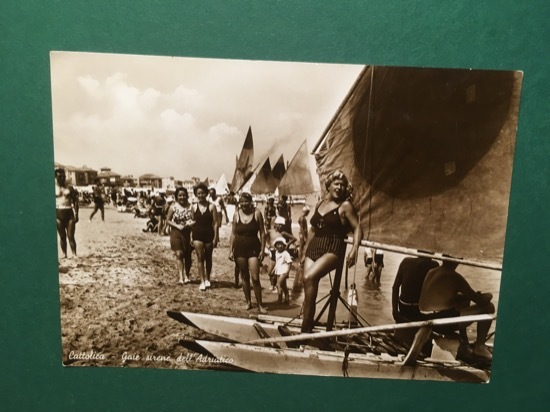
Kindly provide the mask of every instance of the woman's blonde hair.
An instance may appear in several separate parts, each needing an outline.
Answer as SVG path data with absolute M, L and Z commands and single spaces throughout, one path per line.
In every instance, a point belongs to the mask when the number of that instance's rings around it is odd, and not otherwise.
M 332 183 L 336 180 L 343 180 L 345 187 L 344 199 L 348 199 L 351 196 L 353 189 L 346 175 L 340 170 L 336 169 L 330 173 L 325 180 L 325 187 L 328 191 L 328 189 Z

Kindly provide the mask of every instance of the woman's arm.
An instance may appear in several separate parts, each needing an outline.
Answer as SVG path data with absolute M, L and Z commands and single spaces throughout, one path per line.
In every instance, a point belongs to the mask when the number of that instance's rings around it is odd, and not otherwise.
M 217 209 L 215 205 L 211 203 L 209 206 L 209 208 L 212 214 L 213 218 L 213 226 L 214 232 L 213 247 L 216 248 L 219 240 L 219 230 L 221 218 L 221 216 L 218 216 Z
M 234 244 L 236 225 L 237 223 L 238 209 L 237 209 L 234 214 L 233 218 L 232 227 L 229 243 L 229 259 L 233 261 L 234 255 Z
M 75 223 L 77 223 L 79 219 L 78 217 L 79 209 L 79 200 L 78 193 L 74 187 L 70 185 L 70 190 L 72 207 L 75 219 Z
M 257 208 L 254 212 L 259 226 L 260 244 L 261 244 L 259 256 L 260 262 L 263 260 L 264 256 L 264 252 L 266 240 L 266 237 L 264 221 L 262 214 Z
M 344 201 L 341 206 L 341 211 L 342 215 L 349 224 L 353 230 L 353 243 L 351 251 L 348 255 L 347 260 L 348 268 L 355 264 L 357 258 L 358 250 L 362 236 L 362 229 L 360 224 L 359 219 L 354 207 L 350 201 Z
M 287 232 L 283 231 L 281 233 L 286 240 L 287 238 L 287 248 L 291 245 L 295 243 L 297 240 L 293 235 Z
M 300 257 L 300 265 L 303 265 L 311 240 L 314 236 L 315 234 L 315 230 L 313 226 L 311 226 L 308 232 L 307 239 L 303 249 L 302 255 Z

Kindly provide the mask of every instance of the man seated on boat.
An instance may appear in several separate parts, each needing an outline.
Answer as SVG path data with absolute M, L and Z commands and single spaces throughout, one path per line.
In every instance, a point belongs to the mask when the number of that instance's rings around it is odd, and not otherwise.
M 428 271 L 439 266 L 437 262 L 427 257 L 407 257 L 402 260 L 399 266 L 392 289 L 392 314 L 394 319 L 397 323 L 415 321 L 423 319 L 423 315 L 419 312 L 418 304 L 424 280 Z
M 445 260 L 441 266 L 429 271 L 424 280 L 419 301 L 419 309 L 426 319 L 431 319 L 494 313 L 495 308 L 492 302 L 492 293 L 475 292 L 463 276 L 456 272 L 457 262 Z M 473 352 L 477 356 L 489 359 L 493 356 L 485 344 L 492 321 L 477 321 L 477 335 Z M 465 327 L 457 325 L 455 330 L 463 328 L 461 335 L 465 337 Z

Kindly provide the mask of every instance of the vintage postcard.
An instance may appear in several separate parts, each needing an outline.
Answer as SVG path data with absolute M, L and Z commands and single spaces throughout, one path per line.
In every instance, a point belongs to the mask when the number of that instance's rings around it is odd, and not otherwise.
M 232 60 L 61 52 L 51 52 L 51 72 L 55 165 L 51 173 L 55 182 L 63 365 L 195 369 L 323 376 L 473 382 L 490 382 L 521 85 L 522 72 Z

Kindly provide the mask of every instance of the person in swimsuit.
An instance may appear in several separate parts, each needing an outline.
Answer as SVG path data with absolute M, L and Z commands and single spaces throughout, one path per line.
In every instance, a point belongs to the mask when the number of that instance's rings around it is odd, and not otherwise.
M 78 214 L 79 210 L 78 195 L 77 191 L 71 185 L 67 185 L 65 171 L 61 168 L 57 168 L 54 173 L 55 179 L 56 207 L 57 229 L 60 240 L 60 245 L 64 258 L 67 258 L 67 237 L 73 256 L 77 256 L 75 236 L 76 223 L 78 222 Z
M 272 226 L 273 220 L 277 215 L 277 211 L 276 208 L 274 204 L 274 199 L 271 195 L 267 201 L 267 203 L 264 209 L 264 219 L 266 228 L 266 232 L 270 230 Z
M 95 182 L 96 184 L 93 190 L 93 195 L 94 209 L 89 218 L 90 223 L 98 210 L 101 212 L 101 218 L 104 222 L 104 208 L 103 189 L 103 185 L 98 177 Z
M 292 224 L 291 207 L 288 203 L 288 195 L 282 195 L 280 200 L 277 205 L 277 211 L 278 215 L 284 218 L 286 223 L 285 224 L 284 231 L 289 232 L 287 233 L 292 233 Z
M 423 283 L 418 306 L 425 319 L 432 319 L 494 313 L 496 308 L 491 301 L 493 297 L 491 293 L 484 293 L 474 291 L 464 277 L 457 272 L 458 262 L 444 260 L 441 266 L 430 270 L 427 274 Z M 485 345 L 486 340 L 492 321 L 488 320 L 477 322 L 477 336 L 474 344 L 473 355 L 491 360 L 492 354 Z M 464 345 L 468 345 L 468 338 L 466 332 L 466 325 L 450 325 L 442 330 L 443 334 L 449 329 L 459 330 Z
M 243 283 L 243 290 L 246 302 L 245 309 L 252 309 L 251 296 L 251 278 L 259 313 L 268 313 L 262 303 L 262 293 L 259 274 L 262 260 L 264 255 L 265 241 L 265 234 L 263 217 L 260 211 L 255 208 L 252 202 L 252 196 L 246 192 L 241 194 L 239 201 L 240 208 L 235 213 L 232 226 L 232 231 L 230 239 L 230 254 L 229 259 L 235 260 L 240 270 Z
M 166 223 L 171 227 L 170 234 L 170 242 L 171 248 L 174 252 L 176 257 L 180 284 L 186 284 L 190 283 L 189 277 L 191 266 L 191 239 L 190 235 L 191 229 L 195 222 L 194 222 L 188 195 L 187 189 L 182 187 L 178 187 L 175 192 L 175 202 L 168 208 Z
M 165 224 L 164 207 L 166 203 L 166 200 L 163 193 L 161 192 L 155 196 L 153 201 L 154 213 L 155 217 L 158 221 L 158 235 L 162 235 Z
M 374 249 L 373 258 L 373 278 L 372 280 L 377 283 L 380 283 L 381 273 L 382 275 L 382 270 L 384 266 L 384 252 L 380 249 Z
M 370 275 L 374 274 L 373 267 L 373 253 L 371 248 L 366 247 L 364 251 L 364 263 L 367 270 L 366 278 L 369 279 Z
M 219 219 L 219 225 L 221 225 L 223 218 L 224 215 L 227 223 L 229 223 L 229 219 L 225 204 L 221 196 L 217 195 L 216 189 L 213 187 L 209 188 L 208 200 L 215 205 Z
M 423 315 L 419 312 L 418 304 L 424 280 L 428 271 L 439 266 L 437 262 L 427 257 L 405 257 L 400 264 L 392 287 L 392 316 L 397 323 L 415 321 L 424 319 Z
M 345 240 L 348 233 L 353 231 L 353 245 L 347 257 L 347 266 L 355 264 L 362 232 L 354 206 L 349 199 L 351 192 L 351 186 L 343 172 L 336 170 L 329 174 L 325 182 L 326 193 L 322 199 L 317 205 L 310 221 L 311 225 L 301 261 L 304 268 L 303 282 L 304 286 L 304 295 L 302 332 L 310 333 L 313 329 L 319 281 L 330 272 L 344 265 L 346 246 Z
M 198 270 L 201 278 L 201 283 L 199 288 L 202 292 L 211 287 L 210 278 L 212 267 L 212 257 L 213 249 L 217 246 L 219 238 L 219 220 L 216 205 L 207 201 L 208 189 L 204 183 L 199 183 L 194 189 L 194 193 L 198 200 L 195 209 L 193 209 L 193 219 L 195 223 L 192 229 L 193 244 L 197 257 Z

